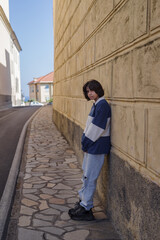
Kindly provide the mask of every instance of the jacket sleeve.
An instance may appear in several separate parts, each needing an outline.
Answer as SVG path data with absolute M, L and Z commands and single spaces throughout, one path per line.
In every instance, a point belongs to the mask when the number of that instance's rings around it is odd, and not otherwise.
M 89 147 L 97 141 L 101 136 L 104 132 L 106 128 L 108 120 L 109 122 L 110 120 L 110 107 L 105 104 L 104 104 L 99 107 L 100 106 L 96 106 L 95 116 L 93 120 L 87 129 L 86 132 L 83 133 L 82 140 L 82 149 L 83 151 L 87 151 Z

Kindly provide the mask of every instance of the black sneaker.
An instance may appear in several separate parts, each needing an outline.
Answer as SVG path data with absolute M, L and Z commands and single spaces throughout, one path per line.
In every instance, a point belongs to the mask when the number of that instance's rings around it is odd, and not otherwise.
M 83 221 L 81 220 L 87 221 L 91 221 L 95 219 L 91 209 L 89 211 L 85 210 L 85 208 L 81 206 L 77 209 L 77 210 L 73 212 L 70 216 L 72 220 Z
M 69 209 L 68 213 L 71 217 L 71 214 L 75 214 L 74 213 L 80 206 L 80 204 L 81 200 L 78 201 L 80 202 L 76 202 L 74 208 Z

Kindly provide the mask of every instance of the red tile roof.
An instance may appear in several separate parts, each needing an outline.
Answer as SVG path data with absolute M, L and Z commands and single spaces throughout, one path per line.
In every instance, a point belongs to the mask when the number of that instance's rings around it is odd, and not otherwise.
M 52 72 L 44 76 L 37 78 L 36 78 L 32 81 L 28 83 L 28 85 L 40 83 L 53 83 L 54 76 L 54 72 Z

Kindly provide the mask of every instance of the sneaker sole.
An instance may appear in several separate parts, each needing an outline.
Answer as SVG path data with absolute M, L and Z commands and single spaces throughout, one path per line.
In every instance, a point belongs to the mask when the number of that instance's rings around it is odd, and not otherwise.
M 70 216 L 72 220 L 81 221 L 92 221 L 96 219 L 94 217 L 90 218 L 77 217 L 77 216 L 70 215 Z

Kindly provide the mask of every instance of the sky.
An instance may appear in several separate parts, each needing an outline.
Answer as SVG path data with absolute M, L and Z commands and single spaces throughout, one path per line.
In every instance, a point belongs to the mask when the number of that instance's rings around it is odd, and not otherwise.
M 28 82 L 32 81 L 34 77 L 40 77 L 45 75 L 53 71 L 54 66 L 53 59 L 54 52 L 53 29 L 53 0 L 9 0 L 10 19 L 10 23 L 12 28 L 16 35 L 22 49 L 20 53 L 20 60 L 21 82 L 21 86 L 22 92 L 25 96 L 29 96 L 29 88 L 27 84 Z

